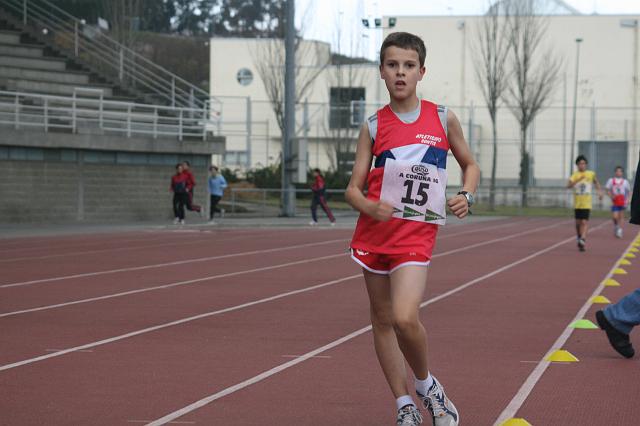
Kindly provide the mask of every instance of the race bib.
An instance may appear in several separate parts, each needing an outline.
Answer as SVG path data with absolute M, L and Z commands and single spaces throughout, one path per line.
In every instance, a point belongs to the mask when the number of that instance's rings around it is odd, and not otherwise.
M 575 194 L 578 195 L 590 195 L 592 192 L 592 184 L 588 182 L 584 181 L 582 181 L 575 185 Z
M 385 163 L 380 199 L 392 205 L 394 209 L 393 217 L 408 220 L 444 225 L 446 220 L 446 199 L 445 192 L 447 181 L 446 170 L 439 170 L 435 165 L 387 159 Z

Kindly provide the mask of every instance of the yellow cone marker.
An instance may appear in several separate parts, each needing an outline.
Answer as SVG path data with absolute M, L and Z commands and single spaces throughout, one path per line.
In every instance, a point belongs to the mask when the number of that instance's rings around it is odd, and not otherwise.
M 554 362 L 578 362 L 579 360 L 574 355 L 569 352 L 565 350 L 556 350 L 544 359 L 547 361 Z
M 501 423 L 500 426 L 533 426 L 523 418 L 511 418 Z
M 634 247 L 633 247 L 629 249 L 629 252 L 636 253 L 640 252 L 640 250 Z
M 614 279 L 610 278 L 606 280 L 605 279 L 604 286 L 609 287 L 618 287 L 622 285 L 617 281 Z
M 613 272 L 614 275 L 625 275 L 627 274 L 626 270 L 625 270 L 621 268 L 616 268 Z
M 597 326 L 591 321 L 587 319 L 583 319 L 575 321 L 571 324 L 570 325 L 571 328 L 578 329 L 598 329 L 599 327 Z
M 599 295 L 597 296 L 595 296 L 590 299 L 593 304 L 609 304 L 611 303 L 609 299 L 608 300 L 605 296 Z
M 635 254 L 631 253 L 627 253 L 623 256 L 626 258 L 635 258 L 636 256 Z
M 631 263 L 630 261 L 626 259 L 623 259 L 618 262 L 619 267 L 620 265 L 625 266 L 631 265 Z

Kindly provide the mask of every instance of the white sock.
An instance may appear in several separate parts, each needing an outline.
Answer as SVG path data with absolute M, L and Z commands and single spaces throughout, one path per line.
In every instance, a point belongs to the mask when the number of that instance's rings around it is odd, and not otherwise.
M 416 391 L 420 393 L 422 395 L 427 395 L 429 389 L 433 384 L 434 383 L 433 378 L 429 372 L 427 378 L 423 380 L 416 378 L 415 379 L 415 383 Z
M 399 410 L 405 406 L 408 405 L 413 405 L 415 406 L 413 399 L 410 395 L 404 395 L 396 399 L 397 409 Z

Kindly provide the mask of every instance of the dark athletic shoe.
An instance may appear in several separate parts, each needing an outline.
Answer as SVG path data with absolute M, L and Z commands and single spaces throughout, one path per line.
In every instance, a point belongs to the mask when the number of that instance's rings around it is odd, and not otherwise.
M 416 426 L 422 424 L 423 419 L 422 416 L 415 405 L 409 404 L 401 408 L 398 412 L 396 424 L 398 426 Z
M 579 251 L 584 252 L 586 249 L 586 242 L 584 239 L 580 238 L 577 243 L 579 250 Z
M 434 383 L 428 390 L 427 395 L 423 395 L 416 391 L 418 397 L 422 400 L 425 408 L 431 413 L 434 426 L 458 426 L 459 422 L 459 415 L 457 409 L 446 395 L 442 386 L 435 377 L 433 377 Z
M 598 324 L 605 332 L 612 347 L 620 354 L 626 358 L 631 358 L 634 356 L 635 352 L 629 338 L 629 335 L 621 332 L 614 328 L 608 320 L 602 310 L 598 310 L 595 315 Z

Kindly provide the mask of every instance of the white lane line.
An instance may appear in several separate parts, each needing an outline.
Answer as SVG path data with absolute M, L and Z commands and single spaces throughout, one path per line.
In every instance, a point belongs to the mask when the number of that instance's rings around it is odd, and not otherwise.
M 259 304 L 302 293 L 360 277 L 362 274 L 358 274 L 346 277 L 313 286 L 284 293 L 235 306 L 190 317 L 155 326 L 83 345 L 70 348 L 53 353 L 1 366 L 0 371 L 6 370 L 56 357 L 80 350 L 91 348 L 146 333 L 208 317 L 249 307 Z M 306 263 L 311 261 L 337 257 L 340 256 L 347 256 L 346 252 L 345 254 L 332 255 L 321 258 L 299 261 L 273 267 L 259 268 L 263 270 L 292 265 L 293 264 Z M 229 276 L 250 272 L 246 271 L 244 272 L 237 272 L 224 275 Z M 205 280 L 203 279 L 192 280 L 183 284 Z M 436 300 L 449 293 L 446 293 L 431 300 Z M 438 256 L 444 256 L 448 253 L 442 253 Z M 539 229 L 528 231 L 529 232 L 539 231 Z M 459 248 L 451 251 L 458 252 Z M 467 249 L 472 248 L 469 245 Z M 168 286 L 177 286 L 175 284 Z
M 45 352 L 56 352 L 60 351 L 60 349 L 45 349 Z M 94 351 L 92 350 L 81 350 L 77 352 L 82 352 L 91 353 Z
M 298 358 L 302 355 L 283 355 L 280 357 L 287 358 Z M 329 356 L 328 356 L 319 355 L 312 358 L 325 359 L 330 359 L 333 357 Z
M 513 221 L 509 223 L 492 226 L 483 227 L 472 230 L 442 235 L 437 237 L 437 241 L 445 239 L 462 235 L 466 235 L 485 231 L 495 229 L 501 229 L 524 224 L 531 222 L 532 220 L 528 219 L 524 220 Z
M 553 344 L 547 352 L 537 364 L 537 365 L 527 378 L 517 393 L 495 421 L 494 426 L 499 425 L 503 422 L 516 416 L 517 412 L 522 406 L 541 378 L 551 362 L 545 360 L 545 358 L 557 349 L 561 349 L 570 337 L 574 330 L 572 327 L 567 326 L 564 331 Z M 579 310 L 574 318 L 569 323 L 582 319 L 592 304 L 591 298 L 600 294 L 604 288 L 604 284 L 607 279 L 612 277 L 614 269 L 619 268 L 618 263 L 620 259 L 618 259 L 585 303 Z M 635 237 L 624 251 L 623 255 L 631 248 L 635 240 Z M 607 223 L 605 222 L 594 229 L 598 228 Z
M 234 311 L 298 294 L 318 289 L 361 277 L 361 273 L 357 274 L 308 287 L 283 293 L 238 305 L 185 318 L 178 320 L 154 326 L 132 332 L 90 343 L 70 348 L 56 352 L 24 360 L 0 366 L 0 371 L 7 370 L 34 363 L 78 351 L 92 348 L 122 340 L 132 337 L 178 325 L 205 318 L 225 313 Z M 346 256 L 344 253 L 338 256 Z
M 18 261 L 25 261 L 42 260 L 61 257 L 78 256 L 103 253 L 139 250 L 152 248 L 182 246 L 191 245 L 213 243 L 212 239 L 208 238 L 202 238 L 202 239 L 180 242 L 171 241 L 166 243 L 146 245 L 130 247 L 121 247 L 96 250 L 90 250 L 39 256 L 27 256 L 15 258 L 0 259 L 0 263 L 6 263 Z M 251 238 L 253 236 L 237 236 L 230 238 L 224 238 L 216 239 L 215 242 L 230 241 Z
M 226 259 L 235 257 L 269 253 L 315 246 L 347 241 L 349 239 L 337 239 L 331 240 L 267 249 L 242 252 L 223 255 L 219 255 L 192 259 L 154 264 L 132 267 L 122 268 L 86 273 L 63 276 L 20 282 L 11 283 L 0 285 L 0 289 L 50 282 L 56 282 L 71 279 L 91 277 L 110 274 L 143 270 L 166 267 L 202 262 L 213 260 Z
M 234 272 L 203 277 L 195 279 L 177 282 L 151 287 L 149 287 L 96 297 L 51 305 L 11 312 L 4 313 L 0 314 L 0 318 L 26 313 L 51 309 L 113 298 L 152 291 L 182 286 L 201 282 L 247 274 L 277 269 L 339 257 L 346 257 L 346 250 L 345 253 L 336 254 L 280 264 Z
M 279 265 L 273 265 L 265 269 L 261 268 L 243 271 L 229 274 L 215 275 L 198 279 L 139 289 L 89 298 L 49 305 L 19 310 L 10 312 L 0 313 L 0 318 L 18 315 L 27 313 L 59 308 L 67 306 L 93 302 L 145 292 L 200 282 L 204 280 L 210 280 L 271 269 L 281 267 L 292 266 L 291 262 Z M 479 247 L 507 240 L 543 230 L 564 225 L 564 221 L 556 224 L 549 225 L 491 240 L 485 241 L 433 255 L 433 259 L 468 250 Z M 337 257 L 342 256 L 342 254 L 337 254 L 329 257 Z M 319 260 L 317 259 L 311 259 L 309 261 Z M 332 240 L 335 241 L 344 241 L 342 240 Z
M 147 426 L 158 426 L 166 424 L 223 397 L 262 381 L 270 377 L 307 360 L 353 339 L 371 330 L 371 324 L 340 338 L 323 346 L 308 352 L 298 358 L 289 361 L 241 382 L 199 400 L 180 409 L 166 415 L 148 424 Z M 575 237 L 570 237 L 518 260 L 497 269 L 493 271 L 459 286 L 436 297 L 430 299 L 420 304 L 420 308 L 430 305 L 468 288 L 476 284 L 548 252 L 571 241 L 575 241 Z
M 194 424 L 197 422 L 191 421 L 172 421 L 167 424 Z M 127 420 L 128 423 L 145 423 L 145 424 L 149 422 L 149 420 Z

